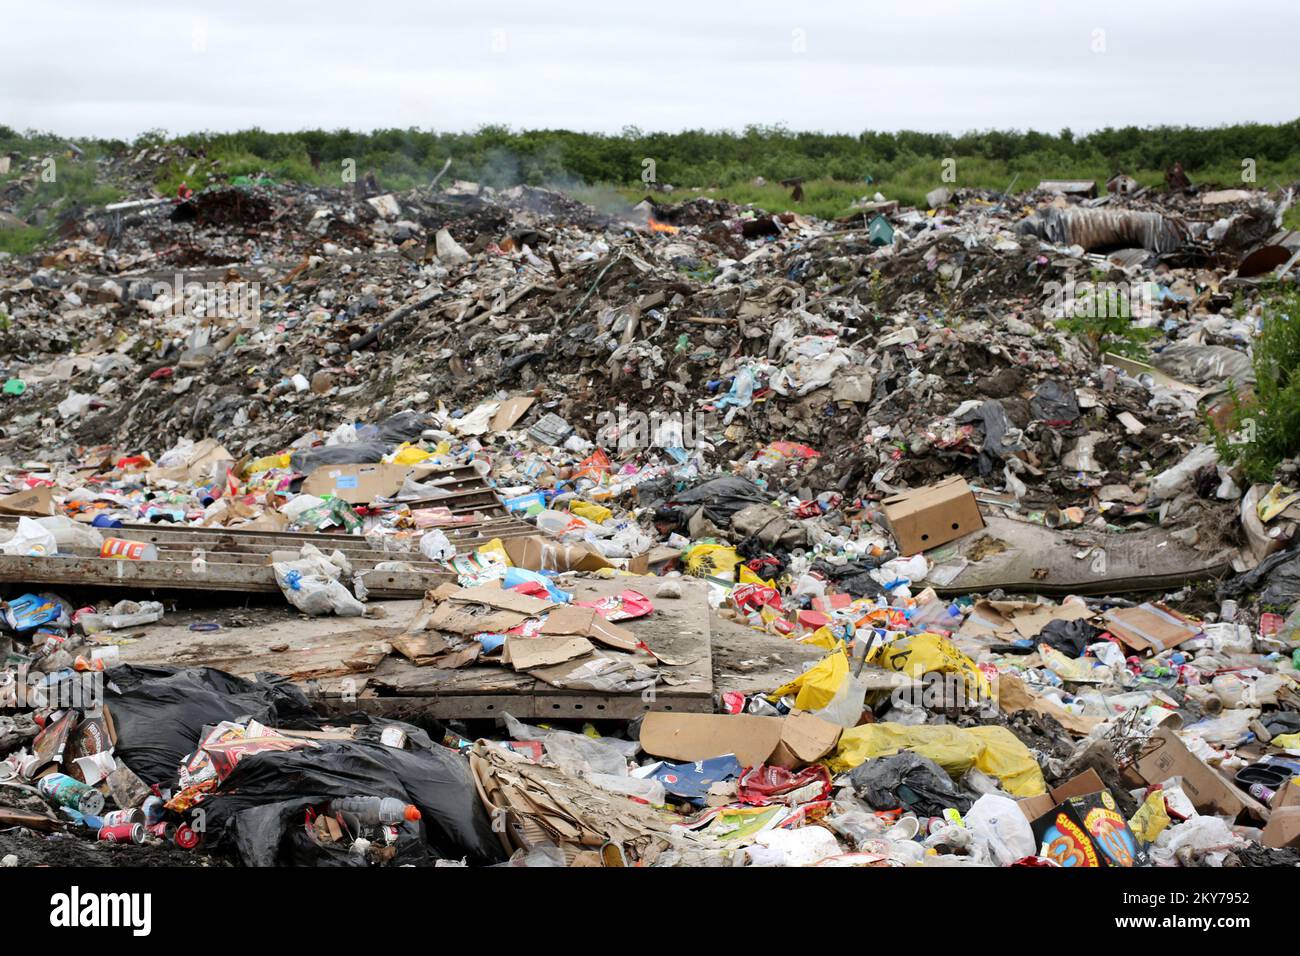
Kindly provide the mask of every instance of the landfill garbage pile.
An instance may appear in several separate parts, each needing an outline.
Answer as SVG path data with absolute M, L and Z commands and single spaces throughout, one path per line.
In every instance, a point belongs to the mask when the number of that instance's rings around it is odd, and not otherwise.
M 0 440 L 0 759 L 0 820 L 19 829 L 0 846 L 13 864 L 40 861 L 71 840 L 175 851 L 252 865 L 1226 866 L 1300 863 L 1300 479 L 1292 459 L 1261 484 L 1221 457 L 1206 429 L 1256 384 L 1251 352 L 1272 286 L 1293 280 L 1300 237 L 1279 228 L 1290 191 L 1194 190 L 1091 198 L 936 190 L 926 211 L 872 199 L 844 223 L 695 199 L 598 211 L 551 190 L 459 184 L 404 193 L 249 182 L 65 213 L 51 249 L 0 261 L 4 418 Z M 494 714 L 365 716 L 324 684 L 363 681 L 369 712 L 403 700 L 402 688 L 475 679 L 495 693 Z M 266 629 L 254 672 L 227 646 L 229 626 L 190 619 L 199 590 Z M 546 693 L 593 702 L 590 720 L 515 719 Z M 108 161 L 105 171 L 128 183 L 140 158 Z M 753 677 L 757 659 L 798 664 Z M 180 629 L 184 649 L 150 659 Z M 686 622 L 713 639 L 685 648 Z

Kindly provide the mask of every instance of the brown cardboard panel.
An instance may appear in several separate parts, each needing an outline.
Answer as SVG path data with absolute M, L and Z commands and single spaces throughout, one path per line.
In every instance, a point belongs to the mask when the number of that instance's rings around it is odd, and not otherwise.
M 1300 847 L 1300 806 L 1289 806 L 1274 811 L 1263 831 L 1262 841 L 1265 845 L 1276 848 L 1291 848 Z
M 653 711 L 644 716 L 640 734 L 641 747 L 651 755 L 674 761 L 696 761 L 731 753 L 745 766 L 756 766 L 766 762 L 781 741 L 783 721 L 779 718 L 750 715 L 731 715 L 676 713 Z
M 1157 654 L 1176 646 L 1200 633 L 1199 628 L 1191 625 L 1180 615 L 1161 604 L 1145 603 L 1132 608 L 1114 608 L 1103 614 L 1103 626 L 1126 645 L 1138 651 L 1151 651 Z
M 780 741 L 767 762 L 791 770 L 799 769 L 820 759 L 832 751 L 838 743 L 843 728 L 807 713 L 795 712 L 786 717 L 783 723 Z
M 367 464 L 326 465 L 318 468 L 304 480 L 301 492 L 318 496 L 333 495 L 353 504 L 367 504 L 379 497 L 390 497 L 398 491 L 411 468 L 405 465 L 375 463 Z
M 492 432 L 498 433 L 510 430 L 528 410 L 536 400 L 531 396 L 521 396 L 506 400 L 500 404 L 492 419 L 489 427 Z
M 1161 727 L 1154 732 L 1136 763 L 1136 770 L 1148 784 L 1155 785 L 1175 776 L 1182 777 L 1182 788 L 1198 811 L 1202 813 L 1226 815 L 1235 820 L 1243 812 L 1258 820 L 1266 820 L 1270 812 L 1264 805 L 1237 788 L 1212 767 L 1190 752 L 1173 730 Z
M 577 659 L 590 653 L 594 648 L 590 641 L 582 637 L 558 637 L 521 638 L 512 636 L 507 639 L 505 652 L 508 656 L 508 663 L 517 671 L 524 672 L 534 668 L 553 666 Z
M 592 571 L 613 567 L 602 555 L 581 545 L 561 544 L 555 540 L 538 535 L 505 539 L 503 545 L 511 561 L 515 566 L 531 570 L 561 572 L 573 570 Z
M 912 555 L 941 545 L 983 528 L 984 524 L 976 499 L 963 477 L 956 476 L 933 485 L 910 491 L 885 499 L 883 503 L 885 515 L 903 555 Z
M 52 516 L 55 512 L 52 489 L 47 486 L 40 486 L 1 497 L 0 498 L 0 514 L 35 516 Z

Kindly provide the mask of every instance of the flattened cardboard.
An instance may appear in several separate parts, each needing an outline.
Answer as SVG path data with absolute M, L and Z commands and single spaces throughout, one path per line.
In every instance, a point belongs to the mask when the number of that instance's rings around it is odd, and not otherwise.
M 391 497 L 400 489 L 405 478 L 412 469 L 406 465 L 374 463 L 321 466 L 303 481 L 301 492 L 317 496 L 333 495 L 351 504 L 368 504 L 380 497 Z
M 448 601 L 438 605 L 429 618 L 426 625 L 428 629 L 443 631 L 463 635 L 471 635 L 484 632 L 495 633 L 502 633 L 523 623 L 528 619 L 528 615 L 515 612 L 495 609 L 486 614 L 471 614 L 468 606 Z
M 490 430 L 495 433 L 499 433 L 510 430 L 528 410 L 536 400 L 531 396 L 519 396 L 502 402 L 495 413 L 490 423 Z
M 502 544 L 513 565 L 530 570 L 562 572 L 571 570 L 594 571 L 612 567 L 609 561 L 596 552 L 579 545 L 561 544 L 554 540 L 538 535 L 506 539 Z
M 651 755 L 678 762 L 693 762 L 731 753 L 746 767 L 756 766 L 765 762 L 781 741 L 782 719 L 743 714 L 731 715 L 676 713 L 651 711 L 643 719 L 640 734 L 641 747 Z
M 648 754 L 676 761 L 697 761 L 732 753 L 746 768 L 766 763 L 794 770 L 814 762 L 833 750 L 838 742 L 842 729 L 811 714 L 795 713 L 786 718 L 734 715 L 650 712 L 643 719 L 640 737 L 641 746 Z
M 632 653 L 638 651 L 639 643 L 632 633 L 600 616 L 594 608 L 578 607 L 567 605 L 551 611 L 541 629 L 540 634 L 551 636 L 582 636 L 614 648 Z
M 554 602 L 538 598 L 510 589 L 501 587 L 501 581 L 491 581 L 468 588 L 461 588 L 445 592 L 447 598 L 456 603 L 473 603 L 482 604 L 498 610 L 510 611 L 531 616 L 536 615 L 556 606 Z
M 1031 691 L 1016 675 L 1006 673 L 1000 675 L 997 684 L 998 704 L 1003 713 L 1009 714 L 1028 709 L 1037 713 L 1052 716 L 1069 732 L 1078 736 L 1087 736 L 1104 718 L 1078 715 Z
M 1140 652 L 1151 651 L 1158 654 L 1198 635 L 1199 629 L 1191 625 L 1180 615 L 1163 605 L 1148 602 L 1131 608 L 1112 608 L 1103 615 L 1103 626 L 1112 634 L 1126 645 Z
M 1148 785 L 1155 785 L 1175 776 L 1182 777 L 1182 788 L 1199 812 L 1227 816 L 1235 821 L 1243 812 L 1258 820 L 1267 820 L 1270 812 L 1264 805 L 1237 788 L 1212 767 L 1191 752 L 1172 730 L 1161 727 L 1153 733 L 1135 765 L 1137 772 Z
M 908 556 L 937 547 L 983 528 L 984 524 L 976 499 L 963 477 L 955 476 L 936 484 L 902 493 L 883 500 L 884 512 L 902 555 Z
M 0 514 L 34 516 L 51 516 L 55 514 L 55 508 L 52 488 L 48 486 L 38 486 L 27 490 L 0 497 Z
M 503 659 L 517 671 L 525 672 L 535 668 L 548 667 L 572 661 L 585 656 L 594 650 L 594 645 L 584 637 L 548 637 L 528 638 L 508 637 Z

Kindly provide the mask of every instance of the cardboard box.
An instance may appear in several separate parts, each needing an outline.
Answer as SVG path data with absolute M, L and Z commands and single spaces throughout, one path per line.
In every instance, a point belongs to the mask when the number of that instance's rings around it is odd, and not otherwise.
M 837 745 L 842 729 L 810 714 L 798 713 L 785 718 L 745 715 L 726 715 L 656 712 L 645 714 L 640 733 L 641 747 L 651 755 L 678 762 L 697 761 L 732 753 L 746 768 L 767 763 L 793 769 L 812 763 L 829 753 Z
M 1099 792 L 1104 789 L 1104 783 L 1096 772 L 1090 769 L 1073 777 L 1045 794 L 1017 799 L 1017 803 L 1025 816 L 1031 823 L 1052 812 L 1058 806 L 1073 797 L 1084 796 Z
M 301 492 L 319 497 L 329 494 L 340 498 L 350 504 L 368 504 L 380 497 L 391 497 L 400 489 L 405 478 L 412 469 L 406 465 L 373 463 L 368 464 L 322 465 L 305 479 L 301 487 Z
M 0 497 L 0 514 L 38 516 L 51 516 L 55 514 L 55 507 L 52 488 L 48 486 L 38 486 L 27 490 Z
M 931 549 L 983 528 L 984 524 L 976 499 L 963 477 L 956 476 L 940 483 L 887 498 L 883 503 L 884 512 L 902 555 L 907 556 Z
M 1152 734 L 1135 766 L 1138 773 L 1148 785 L 1155 785 L 1176 776 L 1182 778 L 1182 789 L 1200 813 L 1219 815 L 1225 815 L 1234 820 L 1244 813 L 1259 821 L 1267 820 L 1270 812 L 1264 805 L 1236 787 L 1212 767 L 1190 752 L 1173 730 L 1161 727 Z
M 561 572 L 573 570 L 592 571 L 613 567 L 602 555 L 581 545 L 563 544 L 539 534 L 524 537 L 504 539 L 503 546 L 513 565 L 530 570 Z
M 1033 834 L 1040 847 L 1039 855 L 1052 859 L 1064 867 L 1130 867 L 1147 863 L 1147 856 L 1119 811 L 1112 794 L 1107 789 L 1083 796 L 1073 796 L 1063 801 L 1047 814 L 1036 819 L 1032 825 Z
M 1288 806 L 1274 811 L 1263 831 L 1262 842 L 1267 846 L 1275 848 L 1300 848 L 1300 806 Z

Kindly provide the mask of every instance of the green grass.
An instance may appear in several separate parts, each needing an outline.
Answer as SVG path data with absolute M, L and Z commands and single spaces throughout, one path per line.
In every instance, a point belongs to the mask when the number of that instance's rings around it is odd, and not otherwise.
M 1253 393 L 1243 398 L 1235 388 L 1231 390 L 1232 410 L 1228 430 L 1221 430 L 1207 420 L 1222 460 L 1238 464 L 1248 479 L 1254 482 L 1272 482 L 1279 462 L 1300 453 L 1300 376 L 1295 373 L 1300 367 L 1300 291 L 1273 289 L 1264 302 L 1262 330 L 1253 343 L 1252 360 L 1256 381 Z
M 49 237 L 47 231 L 41 228 L 28 226 L 24 228 L 16 228 L 10 229 L 0 228 L 0 253 L 7 253 L 18 256 L 26 255 L 36 250 L 45 244 Z

